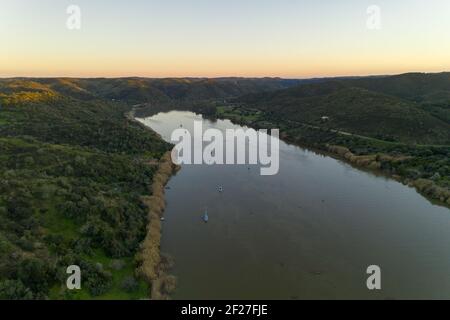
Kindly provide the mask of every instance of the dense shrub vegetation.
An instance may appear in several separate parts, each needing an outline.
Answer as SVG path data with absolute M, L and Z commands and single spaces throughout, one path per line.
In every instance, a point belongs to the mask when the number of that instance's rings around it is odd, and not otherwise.
M 150 158 L 159 158 L 170 148 L 159 137 L 125 118 L 124 113 L 130 108 L 122 104 L 97 100 L 82 101 L 66 97 L 37 85 L 0 89 L 0 299 L 87 298 L 91 297 L 130 298 L 149 297 L 144 283 L 134 278 L 136 265 L 133 258 L 146 235 L 147 209 L 141 204 L 140 197 L 149 194 L 155 168 L 147 163 Z M 82 292 L 65 291 L 66 267 L 74 263 L 82 268 Z

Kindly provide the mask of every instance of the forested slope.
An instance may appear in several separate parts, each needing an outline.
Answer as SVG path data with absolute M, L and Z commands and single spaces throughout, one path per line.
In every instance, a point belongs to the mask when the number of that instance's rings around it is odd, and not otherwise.
M 433 77 L 428 75 L 417 76 L 411 75 L 343 80 L 303 85 L 277 91 L 245 95 L 237 101 L 247 107 L 259 109 L 272 114 L 274 118 L 289 119 L 312 125 L 339 130 L 385 140 L 417 144 L 450 144 L 450 86 L 444 91 L 450 80 L 446 82 L 441 79 L 443 75 L 439 74 Z M 442 95 L 442 100 L 436 101 L 430 97 L 435 96 L 439 91 Z M 447 100 L 444 93 L 448 94 Z M 327 121 L 322 121 L 325 116 Z
M 21 81 L 20 85 L 7 85 L 0 88 L 0 299 L 86 298 L 148 298 L 148 287 L 135 276 L 134 256 L 146 234 L 147 210 L 141 203 L 140 196 L 149 194 L 155 168 L 147 163 L 152 158 L 159 159 L 170 147 L 156 135 L 125 119 L 124 114 L 130 108 L 123 104 L 97 100 L 84 101 L 69 97 L 32 81 Z M 78 264 L 82 270 L 82 291 L 70 292 L 65 288 L 67 265 Z

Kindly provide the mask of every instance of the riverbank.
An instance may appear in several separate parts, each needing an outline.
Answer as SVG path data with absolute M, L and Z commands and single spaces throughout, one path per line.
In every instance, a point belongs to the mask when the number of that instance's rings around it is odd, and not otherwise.
M 450 203 L 450 189 L 438 184 L 430 177 L 424 177 L 424 173 L 417 169 L 431 163 L 434 165 L 441 158 L 446 159 L 445 155 L 439 155 L 446 149 L 442 147 L 429 146 L 430 149 L 436 149 L 439 154 L 438 160 L 432 156 L 421 156 L 422 153 L 432 152 L 428 150 L 427 146 L 413 147 L 390 142 L 385 142 L 380 140 L 360 137 L 349 134 L 342 134 L 337 130 L 317 128 L 279 119 L 275 123 L 259 110 L 228 107 L 217 108 L 216 119 L 227 119 L 236 124 L 243 125 L 256 129 L 265 128 L 280 128 L 280 139 L 295 145 L 312 149 L 325 154 L 330 154 L 354 166 L 372 171 L 377 172 L 411 187 L 428 199 L 448 207 Z M 431 176 L 447 179 L 449 178 L 435 173 Z M 352 152 L 352 149 L 358 149 L 359 152 Z M 421 155 L 417 157 L 414 152 Z
M 316 298 L 344 299 L 349 298 L 374 299 L 373 293 L 366 290 L 357 274 L 364 274 L 367 266 L 375 262 L 388 270 L 395 282 L 387 280 L 388 286 L 377 298 L 412 298 L 427 297 L 438 298 L 448 293 L 448 285 L 439 281 L 450 263 L 447 258 L 450 218 L 447 207 L 432 204 L 413 189 L 386 178 L 384 174 L 347 164 L 331 152 L 299 147 L 280 141 L 280 171 L 276 176 L 262 177 L 255 168 L 246 166 L 210 166 L 206 164 L 187 166 L 169 181 L 165 196 L 167 202 L 161 247 L 162 252 L 170 253 L 177 262 L 171 271 L 178 279 L 176 291 L 170 297 L 174 299 L 312 299 Z M 156 115 L 148 119 L 137 119 L 169 141 L 172 131 L 181 127 L 191 131 L 193 121 L 203 121 L 203 126 L 223 130 L 244 128 L 223 120 L 211 121 L 191 112 L 172 111 Z M 211 220 L 206 224 L 201 220 L 202 212 L 206 206 Z M 415 281 L 410 281 L 413 274 L 422 276 Z M 224 186 L 223 192 L 218 192 L 218 186 Z
M 328 151 L 336 155 L 341 159 L 359 167 L 375 170 L 382 170 L 382 168 L 386 166 L 386 163 L 401 162 L 410 158 L 402 156 L 396 157 L 382 154 L 358 156 L 352 153 L 348 148 L 342 146 L 326 145 Z M 418 192 L 431 199 L 439 201 L 443 204 L 450 205 L 450 190 L 441 187 L 435 184 L 434 181 L 427 179 L 419 179 L 413 180 L 399 176 L 400 175 L 390 174 L 389 177 L 411 187 L 414 187 Z
M 168 258 L 163 259 L 160 252 L 161 236 L 161 224 L 165 208 L 164 190 L 171 176 L 175 174 L 180 168 L 180 167 L 172 163 L 171 153 L 167 152 L 159 161 L 158 168 L 153 178 L 153 182 L 150 191 L 152 195 L 142 197 L 142 202 L 148 210 L 148 219 L 147 234 L 136 257 L 136 261 L 138 266 L 136 270 L 138 276 L 146 281 L 151 288 L 151 299 L 166 299 L 174 287 L 175 278 L 166 274 L 169 265 Z
M 170 178 L 179 171 L 181 167 L 173 163 L 171 157 L 171 151 L 167 151 L 159 160 L 154 159 L 147 161 L 147 164 L 157 166 L 157 170 L 153 177 L 152 185 L 149 191 L 151 195 L 141 197 L 142 204 L 146 207 L 148 214 L 147 234 L 144 240 L 141 244 L 140 249 L 135 258 L 137 266 L 136 271 L 137 276 L 145 281 L 151 289 L 149 295 L 151 300 L 166 300 L 170 298 L 170 294 L 176 289 L 176 278 L 167 272 L 173 267 L 173 261 L 170 256 L 162 254 L 160 249 L 162 233 L 162 224 L 165 207 L 165 188 Z M 136 110 L 145 105 L 134 105 L 130 111 L 125 113 L 125 117 L 146 130 L 150 130 L 156 134 L 162 139 L 160 135 L 140 122 L 136 120 L 135 116 Z

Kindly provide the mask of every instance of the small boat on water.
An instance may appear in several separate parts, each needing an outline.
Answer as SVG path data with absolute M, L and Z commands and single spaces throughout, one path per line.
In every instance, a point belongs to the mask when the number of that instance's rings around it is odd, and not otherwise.
M 202 220 L 206 223 L 208 222 L 209 218 L 208 213 L 206 208 L 205 211 L 205 212 L 202 218 Z
M 223 192 L 223 187 L 221 185 L 219 188 L 219 192 Z

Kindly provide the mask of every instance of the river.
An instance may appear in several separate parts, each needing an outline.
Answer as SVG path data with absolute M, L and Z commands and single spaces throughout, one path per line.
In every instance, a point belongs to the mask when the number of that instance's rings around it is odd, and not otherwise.
M 175 266 L 172 272 L 178 279 L 178 287 L 172 298 L 177 299 L 411 299 L 427 298 L 432 299 L 450 298 L 450 209 L 433 204 L 411 188 L 388 178 L 357 169 L 339 160 L 280 141 L 280 172 L 274 176 L 261 176 L 258 166 L 236 165 L 183 165 L 182 170 L 170 180 L 166 194 L 167 206 L 163 226 L 162 251 L 174 257 Z M 240 128 L 227 120 L 210 121 L 190 112 L 174 111 L 139 120 L 169 141 L 173 130 L 181 126 L 192 131 L 194 120 L 203 121 L 204 128 Z M 366 272 L 369 265 L 380 265 L 382 290 L 367 290 L 366 281 L 369 276 Z M 204 223 L 201 219 L 206 206 L 210 222 Z M 218 186 L 223 186 L 223 192 L 218 191 Z

